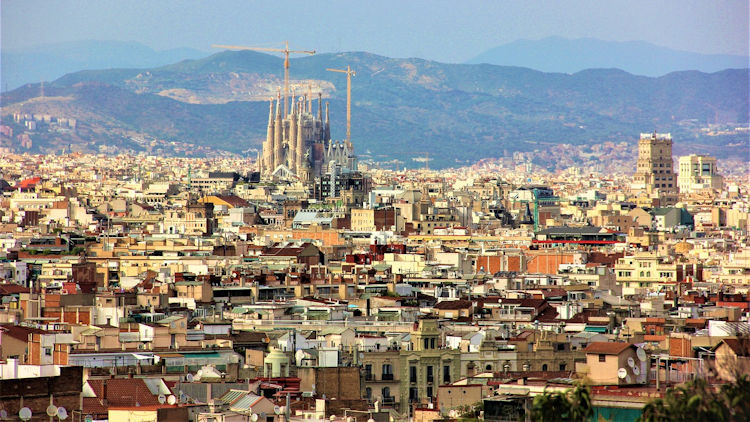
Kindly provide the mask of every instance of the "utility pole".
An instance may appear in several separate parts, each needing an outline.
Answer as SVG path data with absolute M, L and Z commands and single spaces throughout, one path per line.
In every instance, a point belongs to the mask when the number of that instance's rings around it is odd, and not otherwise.
M 352 70 L 348 64 L 346 69 L 334 69 L 328 68 L 325 70 L 334 72 L 345 73 L 347 76 L 347 124 L 346 137 L 347 143 L 351 142 L 351 77 L 356 75 L 356 72 Z

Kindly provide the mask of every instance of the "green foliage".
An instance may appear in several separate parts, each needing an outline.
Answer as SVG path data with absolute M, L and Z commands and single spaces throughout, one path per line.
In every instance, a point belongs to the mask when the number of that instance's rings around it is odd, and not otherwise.
M 593 408 L 591 398 L 591 391 L 589 387 L 581 383 L 575 386 L 575 388 L 562 392 L 553 393 L 547 392 L 534 398 L 531 410 L 531 420 L 538 422 L 565 421 L 574 422 L 580 422 L 587 421 L 593 413 Z
M 640 422 L 693 421 L 712 421 L 719 422 L 750 421 L 750 378 L 746 375 L 740 375 L 735 382 L 726 384 L 717 389 L 702 379 L 691 381 L 677 387 L 668 389 L 664 397 L 653 400 L 644 407 Z
M 480 412 L 484 409 L 484 405 L 483 400 L 470 405 L 463 405 L 456 407 L 456 410 L 460 416 L 458 421 L 475 421 L 479 420 Z
M 86 251 L 85 247 L 77 246 L 78 247 L 74 247 L 69 253 L 71 255 L 79 255 L 84 252 Z

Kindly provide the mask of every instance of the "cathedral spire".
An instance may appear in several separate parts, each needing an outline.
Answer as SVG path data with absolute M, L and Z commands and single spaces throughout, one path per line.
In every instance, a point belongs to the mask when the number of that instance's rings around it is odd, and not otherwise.
M 294 157 L 296 161 L 295 170 L 296 174 L 302 178 L 303 174 L 302 174 L 304 166 L 303 162 L 305 158 L 304 157 L 306 150 L 304 139 L 304 132 L 302 120 L 302 112 L 297 117 L 297 122 L 296 157 Z
M 317 115 L 318 120 L 322 123 L 322 94 L 320 91 L 318 94 L 318 117 Z
M 274 103 L 273 98 L 269 98 L 269 115 L 266 140 L 263 146 L 262 161 L 263 166 L 263 171 L 267 172 L 272 165 L 271 161 L 272 161 L 274 146 L 274 118 L 273 111 Z
M 330 127 L 329 104 L 329 103 L 330 102 L 326 101 L 325 108 L 325 132 L 324 136 L 325 140 L 331 140 Z
M 279 165 L 283 164 L 282 160 L 283 160 L 282 154 L 283 150 L 283 131 L 281 113 L 280 105 L 281 101 L 281 94 L 279 89 L 277 96 L 276 113 L 276 117 L 274 129 L 273 161 L 270 170 L 268 171 L 273 172 Z
M 296 110 L 297 106 L 296 105 L 293 90 L 291 103 L 292 105 L 289 121 L 289 135 L 287 141 L 289 148 L 286 159 L 287 165 L 290 171 L 294 172 L 296 168 L 297 152 L 297 140 L 298 122 Z

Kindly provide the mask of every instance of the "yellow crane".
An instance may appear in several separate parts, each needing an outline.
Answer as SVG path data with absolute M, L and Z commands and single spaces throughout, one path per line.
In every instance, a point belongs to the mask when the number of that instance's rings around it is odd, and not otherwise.
M 350 65 L 345 69 L 336 69 L 326 68 L 327 71 L 343 73 L 347 74 L 347 122 L 346 137 L 348 143 L 351 139 L 351 77 L 356 75 L 355 71 L 351 70 Z
M 289 48 L 288 41 L 285 41 L 285 46 L 283 49 L 277 48 L 253 47 L 246 46 L 224 45 L 215 44 L 211 47 L 232 50 L 249 50 L 256 51 L 279 52 L 284 54 L 284 103 L 283 101 L 285 115 L 288 111 L 287 104 L 287 99 L 289 95 L 289 69 L 290 65 L 289 56 L 290 54 L 306 54 L 313 55 L 317 52 L 314 50 L 290 50 Z

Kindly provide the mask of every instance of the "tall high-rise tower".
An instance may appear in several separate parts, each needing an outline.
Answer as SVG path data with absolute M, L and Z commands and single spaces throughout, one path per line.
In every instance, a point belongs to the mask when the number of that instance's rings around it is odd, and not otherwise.
M 641 133 L 638 146 L 637 166 L 633 181 L 633 188 L 646 193 L 652 198 L 659 201 L 653 205 L 662 206 L 674 205 L 677 200 L 677 182 L 674 172 L 672 154 L 672 138 L 670 133 L 660 134 L 654 133 Z

